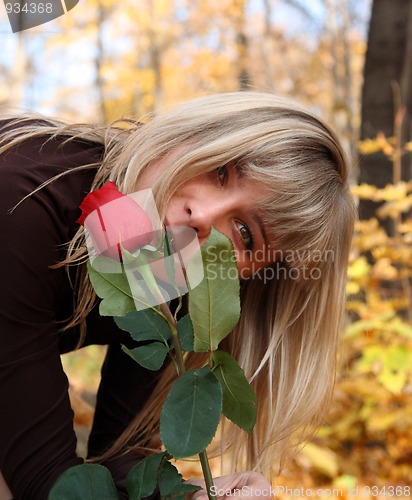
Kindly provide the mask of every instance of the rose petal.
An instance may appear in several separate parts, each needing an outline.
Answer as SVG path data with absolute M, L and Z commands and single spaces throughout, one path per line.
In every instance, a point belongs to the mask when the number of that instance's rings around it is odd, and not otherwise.
M 83 225 L 86 218 L 95 210 L 101 207 L 107 203 L 119 198 L 127 196 L 122 193 L 118 191 L 115 182 L 109 181 L 99 189 L 88 194 L 84 199 L 80 206 L 82 213 L 80 217 L 76 220 L 79 224 Z
M 142 208 L 137 203 L 127 196 L 124 196 L 103 205 L 86 217 L 84 224 L 90 235 L 96 253 L 110 257 L 119 261 L 121 260 L 120 243 L 128 252 L 133 252 L 150 242 L 153 237 L 153 227 L 150 219 Z

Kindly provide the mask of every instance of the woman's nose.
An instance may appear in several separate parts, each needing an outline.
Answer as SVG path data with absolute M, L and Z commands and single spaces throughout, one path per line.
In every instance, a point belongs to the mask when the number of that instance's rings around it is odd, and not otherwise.
M 225 213 L 224 206 L 211 200 L 200 203 L 192 203 L 186 207 L 189 218 L 189 226 L 196 230 L 199 239 L 201 243 L 207 239 L 211 232 L 212 226 L 220 226 L 221 220 Z

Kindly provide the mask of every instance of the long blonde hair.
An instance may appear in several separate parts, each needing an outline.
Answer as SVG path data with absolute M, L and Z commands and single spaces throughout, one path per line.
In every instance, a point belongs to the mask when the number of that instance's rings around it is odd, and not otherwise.
M 127 130 L 114 127 L 104 128 L 54 123 L 27 126 L 15 134 L 12 142 L 16 143 L 35 134 L 83 138 L 105 144 L 105 154 L 91 189 L 96 189 L 110 179 L 126 194 L 135 191 L 139 177 L 153 162 L 183 145 L 181 154 L 166 166 L 152 188 L 162 216 L 171 197 L 185 181 L 233 161 L 246 177 L 259 181 L 272 194 L 260 204 L 272 247 L 276 252 L 276 263 L 241 284 L 242 318 L 225 343 L 225 349 L 238 360 L 258 395 L 258 421 L 250 437 L 227 421 L 224 426 L 223 449 L 230 449 L 233 466 L 267 470 L 284 460 L 291 445 L 314 429 L 324 415 L 332 394 L 339 338 L 344 314 L 346 272 L 355 212 L 348 186 L 348 167 L 344 152 L 334 132 L 318 118 L 290 99 L 271 94 L 252 92 L 234 92 L 203 97 L 157 115 L 141 127 L 138 123 Z M 141 452 L 147 444 L 144 437 L 157 435 L 161 405 L 173 380 L 168 367 L 163 373 L 155 390 L 143 409 L 109 451 L 99 458 L 106 458 L 125 449 Z M 72 324 L 83 320 L 93 305 L 94 294 L 84 272 L 82 282 L 78 286 L 78 302 Z M 64 265 L 83 262 L 87 257 L 81 228 L 70 244 Z M 189 355 L 188 367 L 200 363 Z

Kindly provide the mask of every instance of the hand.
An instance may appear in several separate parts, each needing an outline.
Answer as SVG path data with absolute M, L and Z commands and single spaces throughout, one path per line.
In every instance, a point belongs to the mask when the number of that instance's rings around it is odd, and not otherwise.
M 218 500 L 235 497 L 260 498 L 272 498 L 271 485 L 260 473 L 254 472 L 244 472 L 220 477 L 214 479 L 214 492 Z M 208 500 L 204 479 L 189 479 L 187 482 L 196 485 L 201 486 L 203 490 L 196 491 L 185 498 L 192 500 Z

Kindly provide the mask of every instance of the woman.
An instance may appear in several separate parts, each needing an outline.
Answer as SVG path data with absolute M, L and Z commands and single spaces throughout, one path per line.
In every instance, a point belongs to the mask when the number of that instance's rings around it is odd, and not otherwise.
M 143 124 L 131 123 L 128 129 L 93 127 L 34 119 L 3 123 L 0 163 L 1 234 L 8 236 L 0 250 L 1 279 L 0 392 L 9 409 L 0 416 L 0 469 L 15 499 L 43 500 L 61 472 L 82 461 L 76 456 L 66 378 L 61 368 L 59 354 L 74 349 L 77 343 L 109 343 L 98 394 L 95 418 L 89 442 L 89 458 L 96 457 L 111 469 L 120 493 L 124 495 L 124 477 L 158 429 L 159 410 L 171 379 L 167 368 L 159 380 L 124 356 L 118 344 L 129 342 L 124 333 L 118 331 L 110 318 L 99 316 L 84 264 L 87 254 L 83 244 L 83 231 L 75 222 L 80 214 L 78 207 L 86 193 L 111 180 L 126 194 L 151 186 L 160 212 L 170 225 L 186 225 L 195 229 L 202 244 L 214 226 L 233 240 L 241 280 L 242 318 L 224 346 L 240 363 L 258 395 L 258 420 L 251 437 L 225 422 L 224 445 L 230 449 L 234 467 L 266 471 L 283 462 L 290 445 L 317 425 L 330 399 L 335 371 L 335 360 L 344 307 L 346 269 L 355 211 L 349 192 L 347 159 L 335 135 L 324 123 L 289 99 L 265 93 L 243 92 L 204 97 L 182 105 Z M 218 485 L 249 484 L 268 485 L 259 473 L 224 477 Z

